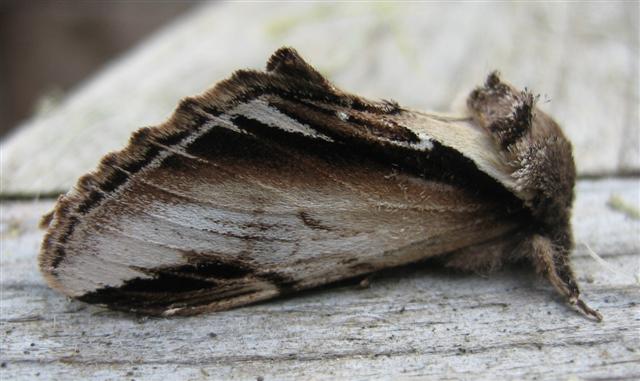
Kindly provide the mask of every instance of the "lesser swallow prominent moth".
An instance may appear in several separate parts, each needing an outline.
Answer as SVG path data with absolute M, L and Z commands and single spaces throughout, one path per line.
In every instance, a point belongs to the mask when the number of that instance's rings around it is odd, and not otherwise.
M 602 316 L 582 302 L 569 259 L 573 244 L 570 219 L 576 173 L 570 144 L 555 121 L 535 107 L 535 97 L 504 82 L 494 73 L 467 97 L 467 116 L 447 116 L 406 109 L 391 101 L 372 101 L 336 88 L 292 49 L 283 47 L 269 58 L 265 71 L 240 70 L 203 94 L 182 100 L 172 116 L 163 125 L 137 130 L 123 150 L 105 155 L 96 170 L 83 176 L 42 221 L 48 229 L 38 261 L 49 286 L 73 298 L 117 309 L 157 315 L 186 315 L 223 310 L 437 256 L 450 268 L 485 272 L 512 261 L 527 261 L 575 306 L 599 320 Z

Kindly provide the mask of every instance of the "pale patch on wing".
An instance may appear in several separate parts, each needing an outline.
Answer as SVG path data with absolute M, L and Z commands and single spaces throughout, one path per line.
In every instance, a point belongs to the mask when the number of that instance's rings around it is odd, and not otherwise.
M 527 195 L 523 194 L 511 174 L 512 168 L 505 157 L 497 148 L 490 135 L 480 127 L 466 120 L 458 120 L 441 121 L 421 112 L 413 111 L 404 115 L 403 124 L 420 136 L 425 135 L 443 145 L 454 149 L 474 162 L 479 169 L 495 179 L 521 199 L 526 199 Z
M 168 266 L 183 263 L 184 259 L 177 250 L 159 245 L 153 245 L 152 242 L 125 236 L 107 228 L 89 235 L 78 231 L 77 235 L 85 235 L 85 239 L 73 241 L 81 244 L 71 244 L 67 246 L 67 256 L 59 271 L 59 278 L 69 292 L 70 296 L 79 296 L 103 287 L 118 287 L 128 280 L 136 278 L 149 278 L 149 276 L 135 269 L 136 267 L 143 268 L 154 268 L 160 266 Z M 153 229 L 154 225 L 139 226 L 137 230 Z M 135 224 L 135 220 L 130 222 Z
M 333 142 L 333 139 L 315 130 L 309 126 L 299 122 L 281 112 L 264 100 L 260 99 L 255 99 L 246 103 L 242 103 L 231 110 L 228 114 L 229 116 L 239 115 L 256 120 L 264 124 L 290 132 L 298 133 L 309 137 L 322 139 L 329 142 Z
M 240 129 L 235 125 L 231 121 L 229 115 L 223 114 L 221 117 L 212 116 L 214 126 L 222 127 L 228 129 L 237 133 L 250 134 L 245 131 Z M 189 144 L 198 139 L 201 136 L 196 136 L 187 143 Z M 209 132 L 208 128 L 205 132 Z
M 380 137 L 377 137 L 378 140 L 385 141 L 397 146 L 408 148 L 419 151 L 428 151 L 433 149 L 433 145 L 432 138 L 428 135 L 423 132 L 419 132 L 417 135 L 419 139 L 419 142 L 414 143 L 394 140 Z
M 434 147 L 433 146 L 432 138 L 428 135 L 424 133 L 421 132 L 417 134 L 420 141 L 417 143 L 412 143 L 412 148 L 423 151 L 430 150 Z

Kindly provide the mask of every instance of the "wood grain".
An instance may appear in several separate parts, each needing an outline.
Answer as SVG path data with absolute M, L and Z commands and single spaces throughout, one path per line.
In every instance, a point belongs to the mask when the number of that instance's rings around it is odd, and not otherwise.
M 574 223 L 578 246 L 573 261 L 586 301 L 602 312 L 606 320 L 598 325 L 568 308 L 543 280 L 539 280 L 526 269 L 509 269 L 490 276 L 455 274 L 421 265 L 390 271 L 375 278 L 365 290 L 352 285 L 328 288 L 235 310 L 189 318 L 145 319 L 70 301 L 45 286 L 35 263 L 42 233 L 35 228 L 38 218 L 53 205 L 51 201 L 3 203 L 0 224 L 2 234 L 1 279 L 1 378 L 14 380 L 33 379 L 137 379 L 154 380 L 255 379 L 261 375 L 265 380 L 328 379 L 354 378 L 369 379 L 402 379 L 425 378 L 478 379 L 636 379 L 640 377 L 640 289 L 635 278 L 640 270 L 640 222 L 607 204 L 613 195 L 635 208 L 640 208 L 640 181 L 636 179 L 583 180 L 578 184 Z M 592 259 L 581 243 L 586 243 L 616 269 L 611 273 Z

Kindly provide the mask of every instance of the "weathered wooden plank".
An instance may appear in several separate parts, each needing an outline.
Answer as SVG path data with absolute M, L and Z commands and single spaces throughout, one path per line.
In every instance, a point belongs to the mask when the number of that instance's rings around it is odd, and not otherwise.
M 374 279 L 369 289 L 346 286 L 330 288 L 235 310 L 189 318 L 149 319 L 109 311 L 68 300 L 46 287 L 37 271 L 35 258 L 42 233 L 34 227 L 40 215 L 50 207 L 51 201 L 9 203 L 2 206 L 1 301 L 2 379 L 136 379 L 155 380 L 176 379 L 273 379 L 284 380 L 311 379 L 388 379 L 392 378 L 511 379 L 636 379 L 640 377 L 640 289 L 636 277 L 640 267 L 640 221 L 607 204 L 614 195 L 636 209 L 640 207 L 640 179 L 609 180 L 579 182 L 574 219 L 577 241 L 588 244 L 617 270 L 611 273 L 591 258 L 581 244 L 575 252 L 574 263 L 586 300 L 606 317 L 601 325 L 586 319 L 566 306 L 545 283 L 536 279 L 528 269 L 509 269 L 488 277 L 449 273 L 423 265 L 390 271 Z
M 579 172 L 586 175 L 640 172 L 639 85 L 639 3 L 633 2 L 556 4 L 510 3 L 487 5 L 405 4 L 396 6 L 376 4 L 238 4 L 232 3 L 206 4 L 108 67 L 92 80 L 76 90 L 56 108 L 26 123 L 21 131 L 1 144 L 0 180 L 3 194 L 45 194 L 67 190 L 80 175 L 95 167 L 100 157 L 108 151 L 121 148 L 135 128 L 159 123 L 169 115 L 180 98 L 200 92 L 238 68 L 262 68 L 269 54 L 282 45 L 293 45 L 312 63 L 342 88 L 374 98 L 390 97 L 409 107 L 447 111 L 454 98 L 460 100 L 493 69 L 500 69 L 505 77 L 521 87 L 526 86 L 542 94 L 541 104 L 561 122 L 574 144 Z

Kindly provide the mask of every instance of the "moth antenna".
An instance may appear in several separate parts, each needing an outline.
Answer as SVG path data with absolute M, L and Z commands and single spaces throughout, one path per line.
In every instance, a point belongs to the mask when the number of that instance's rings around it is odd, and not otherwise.
M 617 269 L 612 265 L 600 256 L 594 251 L 592 249 L 586 242 L 581 242 L 587 250 L 587 253 L 599 264 L 610 272 L 623 277 L 630 277 L 635 284 L 640 284 L 640 279 L 636 279 L 633 275 L 626 273 Z

